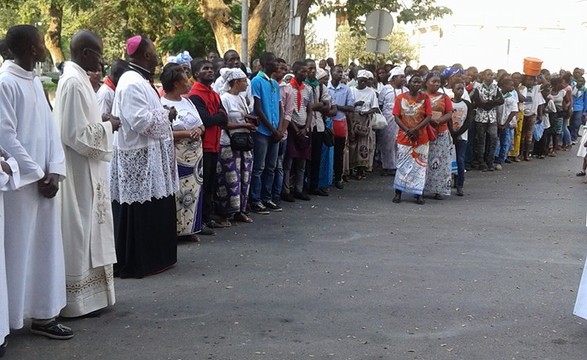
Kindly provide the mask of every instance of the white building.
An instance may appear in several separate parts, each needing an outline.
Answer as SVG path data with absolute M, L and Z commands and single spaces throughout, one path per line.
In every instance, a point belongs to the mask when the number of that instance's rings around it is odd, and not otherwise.
M 497 69 L 503 68 L 511 72 L 521 71 L 524 57 L 534 57 L 543 60 L 543 67 L 555 71 L 587 66 L 587 53 L 583 45 L 587 40 L 587 0 L 561 0 L 554 2 L 543 2 L 528 0 L 494 0 L 490 2 L 480 1 L 442 0 L 437 2 L 452 9 L 453 15 L 440 20 L 423 23 L 412 27 L 414 39 L 420 46 L 419 64 L 431 66 L 438 64 L 451 65 L 458 62 L 466 66 L 476 66 L 481 70 L 485 68 Z

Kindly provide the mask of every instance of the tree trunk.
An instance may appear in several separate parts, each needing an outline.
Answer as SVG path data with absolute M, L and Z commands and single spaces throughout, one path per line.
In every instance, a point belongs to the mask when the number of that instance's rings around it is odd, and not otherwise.
M 269 21 L 267 25 L 267 37 L 266 42 L 268 51 L 274 52 L 276 56 L 284 58 L 290 63 L 299 60 L 303 60 L 306 55 L 305 35 L 304 30 L 312 0 L 299 0 L 296 15 L 301 17 L 301 30 L 300 35 L 293 35 L 291 39 L 291 59 L 288 59 L 290 45 L 288 37 L 289 35 L 289 6 L 290 0 L 274 0 L 270 10 Z
M 64 54 L 61 45 L 61 36 L 62 26 L 63 10 L 61 6 L 54 1 L 51 1 L 48 11 L 49 15 L 49 23 L 47 31 L 44 38 L 45 45 L 50 53 L 54 66 L 60 62 L 64 62 Z
M 234 33 L 230 23 L 230 10 L 223 0 L 201 0 L 200 9 L 205 20 L 210 23 L 215 35 L 218 50 L 221 56 L 228 50 L 234 49 L 240 52 L 242 35 Z M 251 54 L 258 40 L 261 33 L 265 28 L 269 4 L 269 0 L 251 0 L 249 12 L 248 53 Z

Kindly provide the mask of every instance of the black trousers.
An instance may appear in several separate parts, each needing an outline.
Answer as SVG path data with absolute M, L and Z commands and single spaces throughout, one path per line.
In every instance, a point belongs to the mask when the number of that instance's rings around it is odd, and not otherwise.
M 334 183 L 342 180 L 343 171 L 344 155 L 344 151 L 346 142 L 346 138 L 336 137 L 334 145 L 334 166 L 333 164 L 334 172 Z
M 206 223 L 211 220 L 211 218 L 214 213 L 214 198 L 216 191 L 217 183 L 216 178 L 217 174 L 216 173 L 218 158 L 218 153 L 212 152 L 203 152 L 203 192 L 202 215 L 203 222 Z
M 324 132 L 318 132 L 315 127 L 312 134 L 311 155 L 310 180 L 309 187 L 310 191 L 318 189 L 320 169 L 321 158 Z

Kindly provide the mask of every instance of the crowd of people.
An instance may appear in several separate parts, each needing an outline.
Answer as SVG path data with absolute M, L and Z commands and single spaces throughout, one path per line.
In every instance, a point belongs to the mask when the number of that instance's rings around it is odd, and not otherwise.
M 159 59 L 153 42 L 142 35 L 132 37 L 126 41 L 127 59 L 112 62 L 108 76 L 96 84 L 103 67 L 101 37 L 84 29 L 71 38 L 71 60 L 64 63 L 54 102 L 49 103 L 34 66 L 46 59 L 42 35 L 31 25 L 12 26 L 2 43 L 3 64 L 0 70 L 0 186 L 0 241 L 0 355 L 5 351 L 9 330 L 23 328 L 25 319 L 32 319 L 31 332 L 56 339 L 70 339 L 74 332 L 57 321 L 58 316 L 72 318 L 93 316 L 102 309 L 115 303 L 113 277 L 140 278 L 167 270 L 177 262 L 177 240 L 197 241 L 237 222 L 253 223 L 255 215 L 282 211 L 283 202 L 308 201 L 343 189 L 350 179 L 362 180 L 376 173 L 393 178 L 394 203 L 401 203 L 404 192 L 414 196 L 417 204 L 424 204 L 424 194 L 438 201 L 454 192 L 463 197 L 466 170 L 501 171 L 505 164 L 554 156 L 576 143 L 587 112 L 587 98 L 582 69 L 552 74 L 545 70 L 538 76 L 462 67 L 459 63 L 451 66 L 420 67 L 336 65 L 333 60 L 299 60 L 290 64 L 269 52 L 263 53 L 249 72 L 234 49 L 227 51 L 221 59 L 214 51 L 206 58 L 192 59 L 187 51 L 168 58 L 156 82 Z M 578 175 L 585 176 L 587 159 Z

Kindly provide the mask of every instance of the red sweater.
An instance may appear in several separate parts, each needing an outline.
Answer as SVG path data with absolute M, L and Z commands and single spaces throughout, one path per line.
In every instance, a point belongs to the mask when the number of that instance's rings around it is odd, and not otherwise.
M 193 85 L 188 95 L 189 98 L 196 107 L 206 129 L 203 139 L 203 152 L 213 152 L 218 153 L 220 150 L 220 145 L 221 127 L 226 125 L 228 121 L 227 115 L 222 105 L 219 95 L 213 91 L 211 87 L 196 81 Z

